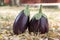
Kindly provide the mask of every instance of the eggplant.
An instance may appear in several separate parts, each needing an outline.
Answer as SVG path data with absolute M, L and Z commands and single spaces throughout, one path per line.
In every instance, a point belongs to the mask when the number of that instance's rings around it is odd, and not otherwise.
M 32 32 L 36 34 L 39 34 L 37 33 L 42 34 L 48 33 L 49 28 L 48 25 L 48 20 L 46 15 L 42 13 L 42 8 L 41 10 L 42 5 L 41 4 L 39 11 L 40 12 L 33 16 L 33 17 L 29 23 L 28 30 L 31 35 L 31 31 Z
M 29 14 L 30 14 L 29 10 L 28 5 L 27 5 L 25 10 L 22 10 L 17 16 L 14 22 L 13 27 L 13 33 L 19 35 L 17 34 L 21 34 L 25 32 L 28 26 L 29 20 Z

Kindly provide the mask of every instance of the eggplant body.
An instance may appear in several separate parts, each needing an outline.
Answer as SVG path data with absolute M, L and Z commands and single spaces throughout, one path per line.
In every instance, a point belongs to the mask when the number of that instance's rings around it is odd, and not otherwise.
M 47 33 L 49 28 L 48 27 L 48 22 L 47 17 L 46 19 L 43 15 L 38 21 L 36 18 L 32 18 L 30 22 L 29 23 L 29 27 L 28 28 L 30 34 L 32 32 L 36 34 L 38 33 L 42 34 Z
M 29 20 L 29 16 L 26 16 L 24 12 L 24 10 L 22 10 L 16 18 L 13 25 L 13 33 L 16 34 L 20 34 L 25 32 L 27 28 Z
M 39 31 L 41 34 L 48 33 L 49 29 L 48 24 L 48 19 L 46 17 L 42 16 L 40 19 L 39 30 Z

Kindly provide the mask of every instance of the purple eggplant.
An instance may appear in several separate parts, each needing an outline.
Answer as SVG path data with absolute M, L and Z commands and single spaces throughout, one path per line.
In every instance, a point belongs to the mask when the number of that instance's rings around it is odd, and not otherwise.
M 36 34 L 40 33 L 41 34 L 48 33 L 49 28 L 48 25 L 48 20 L 45 14 L 42 13 L 42 8 L 41 10 L 42 5 L 41 4 L 39 11 L 39 13 L 33 16 L 33 17 L 29 23 L 28 29 L 30 34 L 32 32 Z
M 29 12 L 28 5 L 25 10 L 22 10 L 16 18 L 13 25 L 13 33 L 18 35 L 19 34 L 24 33 L 26 30 L 28 26 L 29 20 Z M 28 11 L 27 12 L 27 10 L 28 10 Z

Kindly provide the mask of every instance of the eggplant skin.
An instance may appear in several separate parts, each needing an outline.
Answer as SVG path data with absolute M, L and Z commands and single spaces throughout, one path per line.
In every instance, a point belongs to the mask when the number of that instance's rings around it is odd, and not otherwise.
M 40 20 L 40 22 L 39 26 L 40 24 L 39 28 L 39 32 L 41 32 L 41 34 L 48 33 L 49 29 L 48 24 L 48 19 L 43 16 L 42 16 Z
M 39 24 L 38 19 L 37 21 L 34 17 L 29 23 L 28 30 L 31 35 L 31 31 L 32 32 L 36 34 L 38 33 Z
M 16 18 L 13 25 L 13 33 L 15 34 L 19 34 L 24 33 L 27 28 L 29 20 L 29 16 L 27 16 L 24 14 L 24 10 L 22 10 Z
M 29 23 L 28 30 L 31 35 L 31 32 L 35 33 L 36 35 L 39 31 L 40 34 L 44 34 L 47 33 L 49 28 L 48 27 L 48 22 L 47 17 L 46 19 L 43 15 L 38 21 L 36 18 L 32 18 L 30 22 Z

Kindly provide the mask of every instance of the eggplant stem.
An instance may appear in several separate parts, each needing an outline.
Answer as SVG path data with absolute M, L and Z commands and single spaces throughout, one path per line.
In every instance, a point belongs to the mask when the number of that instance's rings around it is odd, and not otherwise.
M 26 5 L 26 10 L 30 9 L 29 8 L 29 5 Z
M 29 7 L 29 5 L 24 6 L 26 7 L 24 11 L 25 15 L 28 16 L 29 16 L 30 12 Z
M 42 5 L 40 5 L 39 13 L 42 13 Z

